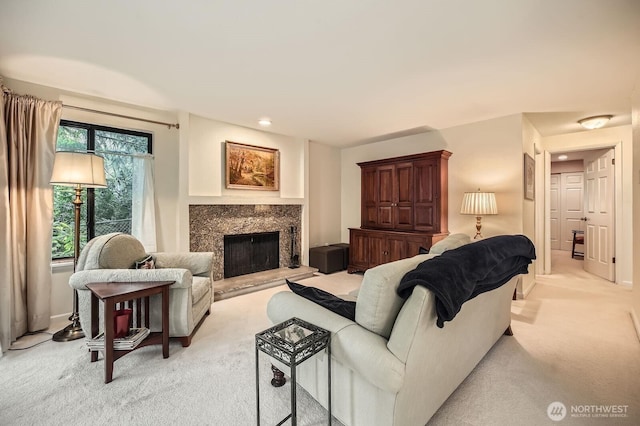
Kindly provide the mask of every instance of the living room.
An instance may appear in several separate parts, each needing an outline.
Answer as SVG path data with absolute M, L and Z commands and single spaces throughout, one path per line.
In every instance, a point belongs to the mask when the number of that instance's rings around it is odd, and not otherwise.
M 52 69 L 44 56 L 32 54 L 31 73 L 20 69 L 20 51 L 0 55 L 0 72 L 3 84 L 14 92 L 49 100 L 59 100 L 65 105 L 177 124 L 176 128 L 62 107 L 62 119 L 153 133 L 158 251 L 190 251 L 190 227 L 189 206 L 197 205 L 293 205 L 302 207 L 300 261 L 307 265 L 309 248 L 326 244 L 349 241 L 349 228 L 360 226 L 360 171 L 358 162 L 445 149 L 453 153 L 449 161 L 449 232 L 473 234 L 476 217 L 458 214 L 464 193 L 478 189 L 495 192 L 499 211 L 497 216 L 483 218 L 482 229 L 484 235 L 525 234 L 535 242 L 539 257 L 517 287 L 519 299 L 526 298 L 536 285 L 536 275 L 548 275 L 551 252 L 545 236 L 545 155 L 568 150 L 598 148 L 605 144 L 619 144 L 623 153 L 620 192 L 625 195 L 617 228 L 616 253 L 616 283 L 629 287 L 638 280 L 637 255 L 640 238 L 631 238 L 630 228 L 638 235 L 633 219 L 640 210 L 636 171 L 640 162 L 633 140 L 638 141 L 638 114 L 640 98 L 636 89 L 623 95 L 632 99 L 628 122 L 585 132 L 572 120 L 572 130 L 561 135 L 542 135 L 536 126 L 538 115 L 530 109 L 481 112 L 488 106 L 476 98 L 465 101 L 474 112 L 472 119 L 432 128 L 424 125 L 425 117 L 395 117 L 404 124 L 393 131 L 370 132 L 368 143 L 358 143 L 366 138 L 356 138 L 343 145 L 333 145 L 316 140 L 312 135 L 292 136 L 280 132 L 276 116 L 271 130 L 262 130 L 258 125 L 234 124 L 220 116 L 205 116 L 202 104 L 167 103 L 156 82 L 148 84 L 95 63 L 70 60 L 65 64 L 80 75 L 92 74 L 107 81 L 120 83 L 127 88 L 117 93 L 98 88 L 92 93 L 54 84 L 52 78 L 34 70 Z M 280 191 L 252 191 L 225 188 L 225 140 L 277 149 L 280 154 Z M 68 262 L 52 265 L 51 318 L 66 318 L 72 309 L 72 293 L 68 283 L 74 266 Z M 523 196 L 523 153 L 536 159 L 536 201 L 525 200 Z M 127 102 L 126 89 L 143 94 L 139 103 Z M 640 311 L 640 295 L 633 288 L 636 327 Z M 460 98 L 465 90 L 455 89 L 450 96 Z M 351 122 L 365 121 L 354 114 Z M 484 98 L 491 99 L 492 91 L 487 89 Z M 332 127 L 331 121 L 316 126 Z M 250 114 L 262 114 L 251 107 Z M 59 65 L 68 60 L 61 56 Z M 206 321 L 215 322 L 213 315 Z

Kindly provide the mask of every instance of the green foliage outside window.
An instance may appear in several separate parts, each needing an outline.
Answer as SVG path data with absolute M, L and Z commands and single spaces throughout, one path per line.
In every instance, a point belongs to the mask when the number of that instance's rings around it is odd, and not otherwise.
M 131 233 L 131 212 L 132 186 L 134 167 L 133 156 L 150 152 L 150 134 L 114 129 L 107 129 L 79 123 L 62 122 L 59 128 L 57 142 L 57 151 L 93 151 L 104 158 L 107 188 L 82 189 L 82 199 L 80 231 L 80 243 L 81 249 L 90 238 L 112 232 Z M 57 259 L 73 257 L 74 251 L 74 206 L 72 202 L 75 197 L 74 187 L 53 186 L 54 200 L 52 258 Z M 94 213 L 88 218 L 89 212 Z

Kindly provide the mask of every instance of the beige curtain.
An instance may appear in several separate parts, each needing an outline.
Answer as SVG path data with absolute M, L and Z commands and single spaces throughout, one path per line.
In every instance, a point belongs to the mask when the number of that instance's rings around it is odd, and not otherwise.
M 53 209 L 52 188 L 49 182 L 52 172 L 57 134 L 62 108 L 61 102 L 52 102 L 15 94 L 3 85 L 0 78 L 0 87 L 3 97 L 0 108 L 0 346 L 5 352 L 11 343 L 26 332 L 44 329 L 50 325 L 51 275 L 51 266 L 52 213 Z

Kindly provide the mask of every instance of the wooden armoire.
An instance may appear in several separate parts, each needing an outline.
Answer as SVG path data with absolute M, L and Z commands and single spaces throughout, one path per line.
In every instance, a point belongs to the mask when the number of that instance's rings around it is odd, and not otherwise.
M 385 263 L 417 255 L 420 247 L 428 248 L 448 235 L 448 162 L 451 152 L 442 150 L 430 152 L 358 163 L 361 169 L 361 228 L 350 228 L 350 243 L 348 272 L 364 271 L 369 268 Z

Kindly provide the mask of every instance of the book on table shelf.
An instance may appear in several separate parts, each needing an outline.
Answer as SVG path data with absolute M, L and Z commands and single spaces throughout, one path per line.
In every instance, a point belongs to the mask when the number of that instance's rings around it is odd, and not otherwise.
M 147 327 L 142 327 L 140 328 L 131 328 L 129 332 L 126 336 L 119 338 L 114 338 L 113 345 L 113 350 L 129 350 L 133 349 L 149 335 L 150 331 Z M 102 332 L 92 339 L 87 341 L 87 345 L 90 350 L 99 350 L 104 349 L 104 332 Z

